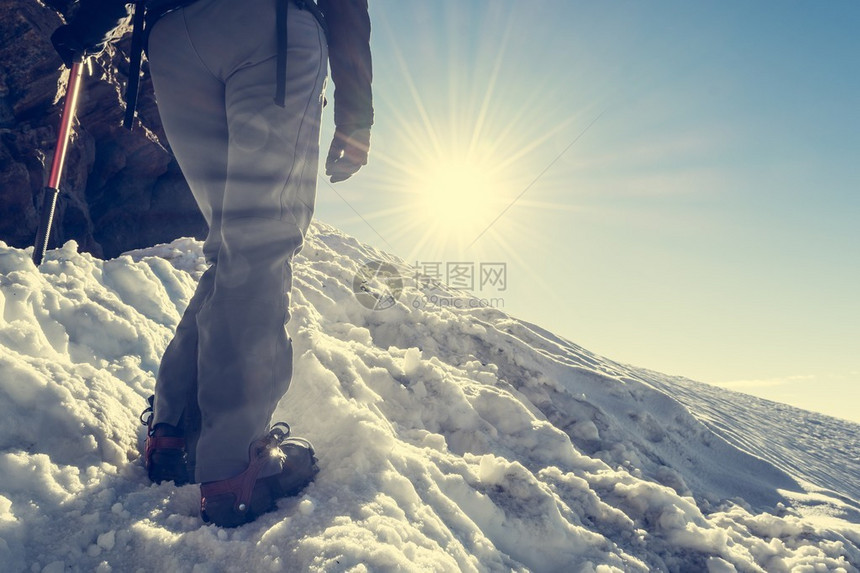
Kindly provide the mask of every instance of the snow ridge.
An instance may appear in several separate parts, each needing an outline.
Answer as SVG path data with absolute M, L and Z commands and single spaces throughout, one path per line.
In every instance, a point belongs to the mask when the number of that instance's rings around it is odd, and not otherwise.
M 298 498 L 280 501 L 278 511 L 234 531 L 200 524 L 197 486 L 150 485 L 137 457 L 144 430 L 136 420 L 152 390 L 159 359 L 203 269 L 199 243 L 186 238 L 103 262 L 78 252 L 73 242 L 49 253 L 40 270 L 33 266 L 28 252 L 0 244 L 0 571 L 601 571 L 859 571 L 860 519 L 857 425 L 805 413 L 803 430 L 814 436 L 793 447 L 789 437 L 800 433 L 781 406 L 611 362 L 537 327 L 488 308 L 459 309 L 443 302 L 467 295 L 420 285 L 406 264 L 316 222 L 296 260 L 290 329 L 295 351 L 295 378 L 275 415 L 316 444 L 322 468 L 317 480 Z M 367 278 L 363 289 L 391 307 L 374 311 L 355 296 L 356 277 L 367 261 L 384 261 L 401 272 L 402 292 L 381 276 Z

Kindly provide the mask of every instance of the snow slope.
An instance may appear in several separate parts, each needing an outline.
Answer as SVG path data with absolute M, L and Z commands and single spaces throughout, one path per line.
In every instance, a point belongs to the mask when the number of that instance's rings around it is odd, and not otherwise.
M 150 485 L 137 457 L 144 430 L 137 420 L 152 389 L 159 358 L 202 270 L 199 244 L 187 238 L 105 262 L 77 252 L 73 242 L 51 252 L 37 271 L 27 251 L 0 246 L 0 571 L 191 571 L 712 571 L 857 571 L 860 563 L 860 426 L 606 360 L 535 326 L 488 308 L 471 308 L 463 294 L 420 285 L 407 266 L 317 222 L 296 262 L 291 332 L 296 356 L 294 384 L 275 414 L 316 445 L 322 473 L 300 497 L 279 502 L 279 510 L 234 531 L 201 524 L 198 514 L 197 486 Z M 368 309 L 353 292 L 355 274 L 367 260 L 386 260 L 400 270 L 405 283 L 395 305 L 383 310 Z M 375 276 L 363 287 L 384 302 L 391 283 Z

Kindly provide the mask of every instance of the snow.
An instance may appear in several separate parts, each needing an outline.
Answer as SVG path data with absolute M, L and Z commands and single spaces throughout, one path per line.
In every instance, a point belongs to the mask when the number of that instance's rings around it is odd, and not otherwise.
M 198 486 L 150 485 L 138 458 L 144 430 L 137 419 L 152 389 L 159 359 L 204 267 L 199 242 L 182 239 L 105 261 L 78 252 L 74 242 L 49 252 L 40 270 L 33 267 L 29 250 L 0 247 L 0 571 L 54 572 L 71 571 L 577 571 L 606 573 L 620 571 L 857 571 L 860 560 L 860 426 L 601 358 L 540 328 L 481 305 L 431 303 L 471 299 L 415 279 L 412 268 L 321 223 L 314 223 L 303 251 L 296 258 L 290 330 L 296 355 L 294 383 L 275 414 L 316 445 L 321 473 L 299 497 L 279 501 L 278 510 L 234 531 L 201 524 Z M 400 271 L 404 288 L 392 307 L 374 311 L 353 293 L 353 280 L 365 262 L 382 259 Z M 365 291 L 385 302 L 388 289 L 383 276 L 369 279 Z

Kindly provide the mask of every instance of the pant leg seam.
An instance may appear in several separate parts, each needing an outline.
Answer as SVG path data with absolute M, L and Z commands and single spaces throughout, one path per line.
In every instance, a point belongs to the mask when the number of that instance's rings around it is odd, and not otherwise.
M 178 9 L 181 11 L 185 32 L 188 38 L 189 44 L 193 52 L 203 67 L 214 78 L 223 82 L 219 76 L 208 66 L 196 47 L 188 27 L 186 12 L 185 7 Z
M 280 197 L 281 210 L 290 213 L 297 227 L 299 226 L 295 216 L 285 203 L 286 189 L 295 171 L 297 161 L 293 161 L 290 171 L 287 175 L 281 190 Z M 293 151 L 295 157 L 299 156 L 297 152 L 301 138 L 300 137 L 308 117 L 308 111 L 312 104 L 314 93 L 309 96 L 303 110 L 302 119 L 297 130 L 295 143 Z M 324 75 L 323 69 L 326 62 L 322 56 L 324 52 L 324 48 L 321 36 L 321 28 L 318 27 L 318 40 L 320 57 L 319 64 L 314 83 L 314 88 L 319 82 L 321 73 Z

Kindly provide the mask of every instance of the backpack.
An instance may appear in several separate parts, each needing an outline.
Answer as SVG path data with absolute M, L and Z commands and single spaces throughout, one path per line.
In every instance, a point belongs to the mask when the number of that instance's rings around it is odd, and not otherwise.
M 125 96 L 126 108 L 123 125 L 127 130 L 132 130 L 135 116 L 139 87 L 142 56 L 147 44 L 149 31 L 158 19 L 172 11 L 191 4 L 197 0 L 133 0 L 133 24 L 128 83 Z M 328 37 L 328 30 L 324 15 L 314 1 L 314 0 L 277 0 L 277 41 L 278 47 L 275 104 L 285 107 L 286 87 L 287 25 L 287 3 L 292 1 L 301 9 L 308 9 L 318 22 Z

